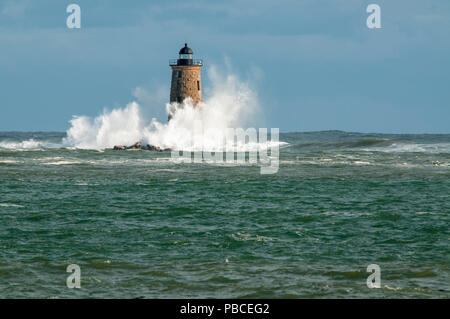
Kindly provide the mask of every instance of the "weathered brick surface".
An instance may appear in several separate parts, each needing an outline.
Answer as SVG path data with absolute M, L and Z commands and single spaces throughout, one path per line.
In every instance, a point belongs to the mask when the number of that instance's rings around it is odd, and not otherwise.
M 196 104 L 202 100 L 201 71 L 201 65 L 183 66 L 185 65 L 171 65 L 172 71 L 172 75 L 170 97 L 170 102 L 182 102 L 185 98 L 189 97 L 193 98 L 194 104 Z

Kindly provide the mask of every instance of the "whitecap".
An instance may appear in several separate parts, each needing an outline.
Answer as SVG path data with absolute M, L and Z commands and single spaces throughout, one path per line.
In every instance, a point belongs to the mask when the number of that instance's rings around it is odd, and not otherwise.
M 47 162 L 41 163 L 44 165 L 67 165 L 82 164 L 82 162 L 78 161 L 58 161 L 54 162 Z
M 423 215 L 430 214 L 430 215 L 434 213 L 430 212 L 423 212 L 422 211 L 414 213 L 417 215 Z
M 450 153 L 450 143 L 440 143 L 428 144 L 410 143 L 412 144 L 404 143 L 393 143 L 392 145 L 384 147 L 375 147 L 368 149 L 362 149 L 368 151 L 377 151 L 386 152 L 401 153 L 411 152 L 434 153 Z
M 401 290 L 404 288 L 397 287 L 393 287 L 386 285 L 384 285 L 381 287 L 389 290 L 394 290 L 396 291 Z
M 25 206 L 21 205 L 8 203 L 0 203 L 0 207 L 15 207 L 22 208 Z
M 4 141 L 0 142 L 0 148 L 9 149 L 22 150 L 33 149 L 52 148 L 56 148 L 61 147 L 61 145 L 49 142 L 50 141 L 37 141 L 33 139 L 27 139 L 29 140 L 21 141 Z
M 371 165 L 371 163 L 366 161 L 354 161 L 353 164 L 360 165 Z
M 0 165 L 1 163 L 6 164 L 14 164 L 18 163 L 18 161 L 10 160 L 0 160 Z

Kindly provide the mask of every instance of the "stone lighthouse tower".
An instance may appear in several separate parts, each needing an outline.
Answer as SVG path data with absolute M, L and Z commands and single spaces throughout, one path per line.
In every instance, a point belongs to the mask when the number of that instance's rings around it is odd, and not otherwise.
M 170 97 L 170 102 L 182 103 L 184 99 L 189 97 L 193 99 L 194 107 L 198 102 L 202 101 L 201 69 L 203 64 L 202 60 L 193 59 L 193 51 L 186 44 L 179 52 L 179 58 L 176 60 L 170 60 L 169 64 L 172 69 L 172 73 Z

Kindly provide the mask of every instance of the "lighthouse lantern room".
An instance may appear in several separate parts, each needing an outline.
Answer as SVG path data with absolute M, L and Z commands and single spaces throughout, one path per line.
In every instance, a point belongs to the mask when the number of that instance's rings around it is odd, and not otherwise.
M 186 98 L 190 97 L 193 101 L 194 106 L 202 101 L 201 69 L 203 64 L 202 60 L 197 59 L 193 59 L 193 50 L 187 46 L 187 42 L 185 45 L 179 52 L 179 58 L 175 60 L 170 60 L 169 64 L 172 69 L 172 74 L 170 96 L 170 103 L 182 103 Z

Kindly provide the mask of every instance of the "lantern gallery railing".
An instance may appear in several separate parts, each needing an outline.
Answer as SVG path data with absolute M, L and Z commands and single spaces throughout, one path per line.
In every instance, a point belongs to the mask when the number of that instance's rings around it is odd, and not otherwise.
M 203 65 L 203 63 L 202 59 L 194 59 L 190 60 L 182 59 L 170 59 L 169 61 L 169 65 Z

